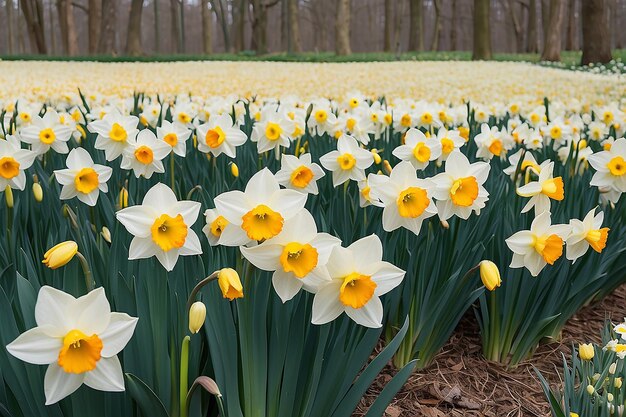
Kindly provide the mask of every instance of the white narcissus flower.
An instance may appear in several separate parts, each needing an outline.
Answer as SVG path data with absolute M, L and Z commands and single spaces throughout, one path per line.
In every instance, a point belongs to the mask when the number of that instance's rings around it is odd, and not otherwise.
M 446 220 L 454 215 L 466 220 L 474 210 L 478 215 L 488 199 L 489 194 L 483 186 L 489 175 L 490 165 L 485 162 L 477 162 L 470 164 L 466 156 L 459 151 L 453 151 L 449 156 L 445 164 L 445 171 L 430 179 L 436 184 L 432 196 L 438 201 L 436 203 L 440 219 Z
M 529 212 L 534 206 L 536 215 L 546 211 L 550 211 L 550 199 L 561 201 L 564 199 L 564 185 L 562 177 L 553 177 L 554 162 L 547 160 L 540 165 L 540 170 L 538 180 L 529 182 L 525 185 L 516 189 L 517 194 L 522 197 L 530 197 L 530 199 L 522 209 L 521 213 Z
M 124 381 L 122 369 L 117 355 L 126 346 L 133 334 L 138 319 L 124 313 L 112 312 L 103 288 L 98 288 L 79 298 L 48 286 L 43 286 L 39 291 L 35 308 L 35 318 L 37 326 L 23 333 L 6 347 L 9 353 L 20 360 L 36 365 L 48 365 L 44 380 L 44 390 L 46 398 L 46 405 L 54 404 L 77 390 L 83 383 L 94 389 L 104 391 L 124 391 Z
M 21 140 L 26 143 L 31 144 L 33 153 L 34 152 L 38 155 L 44 154 L 51 148 L 58 153 L 64 154 L 68 153 L 68 149 L 67 142 L 70 138 L 72 134 L 72 129 L 62 124 L 56 111 L 49 109 L 43 117 L 38 116 L 34 116 L 31 123 L 19 131 Z
M 161 173 L 165 172 L 162 160 L 170 153 L 172 149 L 170 145 L 163 141 L 159 140 L 151 130 L 145 129 L 140 132 L 136 138 L 128 141 L 128 146 L 124 148 L 120 168 L 127 170 L 132 170 L 138 179 L 141 175 L 147 179 L 151 178 L 153 173 Z
M 358 142 L 353 138 L 343 134 L 337 141 L 337 150 L 329 152 L 321 157 L 320 161 L 323 167 L 332 172 L 334 188 L 351 179 L 357 181 L 362 181 L 366 179 L 364 171 L 374 163 L 372 154 L 368 151 L 359 147 Z
M 537 276 L 547 264 L 553 265 L 556 260 L 560 258 L 563 252 L 563 247 L 564 241 L 570 234 L 571 226 L 563 224 L 552 225 L 550 212 L 545 211 L 537 216 L 532 222 L 530 230 L 525 230 L 517 232 L 507 239 L 506 243 L 513 253 L 513 257 L 510 266 L 512 268 L 517 268 L 526 267 L 533 276 Z
M 506 142 L 502 132 L 495 126 L 490 128 L 488 124 L 484 123 L 481 126 L 481 132 L 475 136 L 474 140 L 478 148 L 476 155 L 477 158 L 481 158 L 487 160 L 491 160 L 494 156 L 501 157 L 509 147 L 505 142 Z
M 382 221 L 384 230 L 388 232 L 404 227 L 418 235 L 424 220 L 437 214 L 437 209 L 431 195 L 434 185 L 429 179 L 418 179 L 414 167 L 411 163 L 404 161 L 395 166 L 389 176 L 372 174 L 368 175 L 368 182 L 371 188 L 370 196 L 381 201 L 384 206 Z
M 537 175 L 540 173 L 541 169 L 536 160 L 531 152 L 523 149 L 521 149 L 510 156 L 509 159 L 510 166 L 504 169 L 503 172 L 508 175 L 513 179 L 519 163 L 520 159 L 523 153 L 524 157 L 520 169 L 520 173 L 519 177 L 523 178 L 525 173 L 528 168 L 532 169 Z
M 405 144 L 397 147 L 392 151 L 393 155 L 404 161 L 408 161 L 414 166 L 416 170 L 421 170 L 426 168 L 430 161 L 436 160 L 441 156 L 442 150 L 442 143 L 436 138 L 431 137 L 427 138 L 420 130 L 413 128 L 409 128 L 405 135 Z
M 181 157 L 185 157 L 186 153 L 186 143 L 192 133 L 186 126 L 178 122 L 170 122 L 163 119 L 161 126 L 157 127 L 157 135 L 158 139 L 163 141 L 169 145 L 172 152 Z
M 117 218 L 134 237 L 129 248 L 129 260 L 148 258 L 155 256 L 167 271 L 171 271 L 176 264 L 179 256 L 202 254 L 199 238 L 191 228 L 198 216 L 200 208 L 200 203 L 192 201 L 177 201 L 175 194 L 169 187 L 159 182 L 145 194 L 142 204 L 125 208 L 116 213 Z
M 600 187 L 610 187 L 622 193 L 626 192 L 626 138 L 621 138 L 614 141 L 608 150 L 604 150 L 593 154 L 588 157 L 588 161 L 596 171 L 589 185 Z
M 207 209 L 204 214 L 206 223 L 202 230 L 206 236 L 211 246 L 223 245 L 220 239 L 225 229 L 228 228 L 230 224 L 226 218 L 219 213 L 217 209 Z M 245 231 L 239 227 L 235 226 L 230 226 L 232 228 L 227 235 L 231 234 L 231 238 L 236 241 L 247 241 L 248 239 Z
M 440 163 L 447 160 L 447 157 L 454 151 L 459 149 L 465 144 L 465 140 L 460 136 L 459 130 L 448 130 L 444 127 L 440 127 L 437 133 L 437 139 L 441 145 L 441 153 L 437 160 L 438 163 Z
M 329 280 L 325 267 L 333 247 L 341 244 L 339 239 L 326 233 L 318 233 L 316 225 L 312 216 L 305 208 L 294 217 L 285 221 L 283 230 L 276 236 L 250 248 L 241 245 L 240 249 L 245 258 L 259 269 L 274 272 L 272 278 L 273 287 L 283 302 L 290 301 L 303 287 L 311 292 L 321 284 Z
M 571 233 L 566 241 L 567 246 L 566 257 L 574 262 L 580 257 L 584 255 L 590 247 L 595 251 L 599 253 L 606 247 L 606 242 L 608 237 L 609 227 L 602 227 L 604 216 L 602 211 L 595 215 L 595 208 L 588 212 L 583 220 L 574 219 L 570 219 Z
M 139 119 L 135 116 L 124 116 L 116 109 L 106 114 L 101 120 L 96 120 L 89 123 L 87 127 L 90 132 L 98 134 L 94 145 L 95 149 L 104 150 L 107 161 L 112 161 L 119 157 L 127 146 L 130 140 L 134 139 L 138 132 L 137 126 Z
M 60 195 L 60 200 L 67 200 L 76 197 L 84 203 L 90 206 L 95 206 L 97 202 L 100 190 L 105 193 L 109 191 L 106 183 L 112 175 L 112 168 L 94 163 L 89 153 L 83 148 L 74 148 L 68 155 L 66 161 L 67 169 L 57 170 L 54 171 L 55 178 L 63 186 Z
M 197 127 L 198 146 L 198 150 L 205 153 L 210 153 L 217 157 L 222 153 L 231 158 L 235 158 L 236 154 L 236 147 L 245 143 L 247 139 L 247 135 L 234 124 L 230 115 L 226 114 L 219 115 L 210 116 L 208 122 Z
M 325 102 L 315 105 L 308 120 L 308 126 L 310 130 L 315 132 L 320 136 L 326 133 L 331 133 L 337 124 L 337 116 L 331 111 L 329 103 Z
M 317 180 L 323 177 L 325 173 L 319 165 L 311 162 L 311 153 L 304 153 L 299 158 L 293 155 L 283 154 L 281 160 L 281 169 L 274 175 L 279 184 L 291 189 L 304 193 L 309 193 L 314 195 L 318 194 Z
M 25 149 L 21 149 L 21 144 L 18 138 L 12 135 L 7 135 L 6 140 L 0 140 L 0 191 L 4 191 L 8 185 L 13 189 L 23 190 L 25 188 L 26 178 L 24 171 L 32 165 L 37 155 L 36 153 Z
M 308 195 L 294 190 L 281 189 L 275 177 L 268 169 L 264 168 L 253 176 L 247 184 L 244 192 L 238 190 L 228 191 L 217 196 L 214 200 L 217 210 L 228 222 L 228 226 L 221 231 L 220 244 L 227 246 L 239 246 L 255 241 L 268 240 L 282 232 L 284 221 L 296 216 L 299 211 L 303 209 Z M 246 234 L 239 233 L 236 228 L 242 229 Z
M 295 123 L 280 111 L 273 106 L 268 106 L 261 112 L 261 120 L 255 123 L 251 137 L 251 142 L 257 142 L 258 154 L 273 150 L 277 151 L 281 147 L 289 147 L 291 143 L 291 135 L 295 130 Z
M 358 324 L 368 327 L 377 328 L 382 326 L 383 310 L 382 302 L 379 297 L 395 288 L 401 283 L 406 272 L 389 263 L 382 260 L 383 248 L 380 239 L 375 235 L 371 235 L 355 242 L 346 248 L 334 246 L 326 266 L 330 280 L 321 284 L 315 293 L 312 310 L 312 324 L 325 324 L 335 319 L 344 312 Z

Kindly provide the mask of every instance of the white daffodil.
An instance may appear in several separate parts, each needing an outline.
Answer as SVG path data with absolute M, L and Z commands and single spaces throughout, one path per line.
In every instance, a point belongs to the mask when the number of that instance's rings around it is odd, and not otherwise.
M 341 126 L 346 134 L 348 134 L 364 145 L 368 144 L 370 140 L 369 135 L 375 133 L 373 122 L 361 111 L 355 112 L 342 114 L 338 119 L 337 124 Z
M 170 108 L 171 115 L 173 120 L 178 122 L 184 125 L 189 128 L 193 128 L 193 120 L 197 114 L 197 110 L 196 106 L 193 102 L 187 101 L 180 101 L 175 103 L 175 105 Z
M 437 208 L 431 197 L 434 185 L 429 179 L 418 179 L 414 167 L 411 163 L 404 161 L 395 166 L 389 176 L 372 174 L 368 175 L 368 182 L 371 188 L 370 196 L 375 199 L 379 199 L 384 205 L 382 220 L 384 230 L 388 232 L 404 227 L 418 235 L 424 220 L 437 214 Z
M 596 171 L 590 183 L 593 186 L 614 188 L 622 193 L 626 192 L 626 138 L 621 138 L 614 141 L 609 150 L 604 150 L 593 154 L 588 157 L 588 162 Z
M 550 212 L 544 211 L 533 219 L 530 230 L 525 230 L 517 232 L 507 239 L 506 243 L 513 253 L 513 257 L 510 266 L 512 268 L 517 268 L 526 267 L 530 272 L 532 276 L 537 276 L 547 264 L 553 265 L 556 260 L 560 258 L 563 252 L 563 247 L 564 241 L 569 235 L 571 228 L 569 225 L 562 224 L 558 225 L 552 225 Z
M 220 244 L 228 246 L 238 246 L 254 241 L 260 241 L 270 239 L 282 231 L 284 222 L 298 214 L 303 209 L 308 195 L 294 190 L 281 189 L 276 179 L 268 169 L 264 168 L 253 176 L 246 185 L 245 192 L 236 190 L 223 193 L 217 196 L 214 200 L 217 210 L 228 222 L 228 226 L 221 230 Z M 246 235 L 241 234 L 236 228 L 242 229 Z
M 166 270 L 170 271 L 174 268 L 179 256 L 202 254 L 200 242 L 196 234 L 191 228 L 198 216 L 200 208 L 200 203 L 191 201 L 177 201 L 175 194 L 169 187 L 159 182 L 145 194 L 142 204 L 126 208 L 117 212 L 116 217 L 134 237 L 129 248 L 129 260 L 156 257 Z
M 117 110 L 113 110 L 105 115 L 101 120 L 96 120 L 89 123 L 87 127 L 90 132 L 98 134 L 94 147 L 105 152 L 106 161 L 112 161 L 119 157 L 127 146 L 130 140 L 134 139 L 138 132 L 137 126 L 139 119 L 135 116 L 124 116 Z
M 435 185 L 432 196 L 438 201 L 436 203 L 440 219 L 446 220 L 454 215 L 466 220 L 474 210 L 478 215 L 488 199 L 489 194 L 483 186 L 489 175 L 490 165 L 485 162 L 477 162 L 470 164 L 466 156 L 459 151 L 454 151 L 449 156 L 445 164 L 445 171 L 432 178 Z
M 311 162 L 311 153 L 305 153 L 298 157 L 291 155 L 283 154 L 281 160 L 281 169 L 274 175 L 279 184 L 291 189 L 304 193 L 308 193 L 318 195 L 318 190 L 317 181 L 326 174 L 319 165 Z
M 341 244 L 339 239 L 326 233 L 318 233 L 316 225 L 312 216 L 307 210 L 303 209 L 295 216 L 285 221 L 283 229 L 278 235 L 265 241 L 259 245 L 248 248 L 243 246 L 240 249 L 245 258 L 259 269 L 270 271 L 274 271 L 272 278 L 273 287 L 283 302 L 290 300 L 299 292 L 302 287 L 313 292 L 319 285 L 329 280 L 325 267 L 333 247 Z
M 330 280 L 322 283 L 317 289 L 314 298 L 312 310 L 312 324 L 325 324 L 335 319 L 344 312 L 358 324 L 368 327 L 377 328 L 382 326 L 383 308 L 380 296 L 387 293 L 396 287 L 402 282 L 405 272 L 390 263 L 382 261 L 383 249 L 380 239 L 375 235 L 370 235 L 355 242 L 346 248 L 339 246 L 334 246 L 326 266 Z
M 566 241 L 567 246 L 566 257 L 574 262 L 580 257 L 584 255 L 590 247 L 600 254 L 606 246 L 609 229 L 608 227 L 602 227 L 604 216 L 604 212 L 601 211 L 595 216 L 595 208 L 588 212 L 583 220 L 575 219 L 570 219 L 571 233 Z
M 198 143 L 198 150 L 207 153 L 209 152 L 216 157 L 223 153 L 231 158 L 235 158 L 236 154 L 235 148 L 245 143 L 247 139 L 247 135 L 234 124 L 230 115 L 226 114 L 212 116 L 209 118 L 208 122 L 197 127 Z
M 426 168 L 430 162 L 438 159 L 442 153 L 442 144 L 437 138 L 431 137 L 427 138 L 420 130 L 413 128 L 409 128 L 405 135 L 405 144 L 397 147 L 392 151 L 393 155 L 404 161 L 408 161 L 414 166 L 416 170 L 421 170 Z
M 322 102 L 315 104 L 308 120 L 308 126 L 310 130 L 320 136 L 326 133 L 332 133 L 336 126 L 337 122 L 337 118 L 330 108 L 330 104 L 327 102 Z
M 361 181 L 365 180 L 365 175 L 364 170 L 373 164 L 373 155 L 368 151 L 359 147 L 358 142 L 353 138 L 343 134 L 337 141 L 337 150 L 329 152 L 320 158 L 320 162 L 324 168 L 332 172 L 334 188 L 351 179 L 357 181 Z
M 523 178 L 524 172 L 525 174 L 529 168 L 538 175 L 540 173 L 541 169 L 536 160 L 531 152 L 520 149 L 509 157 L 510 166 L 504 169 L 503 172 L 508 175 L 513 179 L 516 171 L 519 164 L 520 159 L 523 153 L 524 157 L 520 170 L 520 178 Z
M 562 177 L 553 177 L 554 162 L 547 160 L 540 165 L 539 176 L 537 181 L 532 181 L 523 186 L 519 187 L 516 191 L 519 196 L 524 197 L 530 197 L 530 199 L 522 209 L 521 213 L 529 212 L 534 206 L 536 215 L 545 211 L 550 211 L 550 199 L 560 201 L 564 199 L 564 186 Z
M 26 178 L 24 171 L 32 165 L 37 155 L 36 153 L 25 149 L 21 149 L 21 144 L 18 138 L 12 135 L 7 135 L 6 140 L 0 140 L 0 191 L 4 191 L 8 186 L 13 189 L 22 190 L 25 188 Z
M 441 153 L 436 162 L 440 163 L 447 160 L 447 158 L 452 152 L 461 148 L 465 144 L 465 140 L 460 136 L 459 130 L 448 130 L 442 126 L 438 131 L 436 139 L 440 142 L 441 146 Z
M 67 169 L 57 170 L 54 171 L 55 178 L 63 186 L 60 195 L 60 200 L 67 200 L 76 197 L 84 203 L 90 206 L 94 206 L 97 202 L 100 190 L 105 193 L 109 191 L 106 183 L 112 175 L 113 168 L 94 163 L 89 153 L 83 148 L 74 148 L 68 155 L 66 161 Z
M 367 179 L 358 182 L 359 194 L 359 205 L 363 208 L 372 205 L 379 207 L 384 207 L 383 203 L 371 195 L 371 188 L 369 184 Z
M 495 156 L 499 157 L 503 156 L 510 147 L 507 140 L 503 137 L 503 133 L 495 126 L 490 128 L 488 124 L 484 123 L 481 126 L 481 132 L 475 136 L 474 140 L 478 148 L 476 155 L 477 158 L 481 158 L 485 160 L 491 160 Z
M 170 121 L 163 120 L 160 127 L 157 127 L 157 136 L 159 140 L 163 141 L 169 145 L 172 152 L 181 157 L 185 157 L 186 153 L 186 143 L 192 133 L 186 126 L 178 122 L 171 123 Z
M 172 147 L 167 143 L 158 139 L 151 130 L 145 129 L 140 132 L 135 139 L 130 139 L 127 146 L 123 150 L 120 168 L 128 170 L 132 170 L 137 178 L 142 176 L 148 179 L 155 173 L 164 173 L 164 167 L 162 161 L 171 151 Z
M 205 225 L 202 230 L 206 236 L 211 246 L 223 245 L 220 239 L 225 229 L 229 227 L 230 224 L 226 218 L 219 213 L 217 209 L 207 209 L 204 214 L 205 216 Z M 249 240 L 244 230 L 236 226 L 230 226 L 231 229 L 227 235 L 231 235 L 232 240 L 245 242 Z
M 9 353 L 22 361 L 39 365 L 48 365 L 44 380 L 44 390 L 46 398 L 46 405 L 54 404 L 77 390 L 83 383 L 94 389 L 104 391 L 124 391 L 124 381 L 122 369 L 117 355 L 126 346 L 133 334 L 138 319 L 123 313 L 112 312 L 103 288 L 99 288 L 79 298 L 48 286 L 43 286 L 39 291 L 35 307 L 35 318 L 37 326 L 23 333 L 6 347 Z
M 29 125 L 22 128 L 19 133 L 22 141 L 31 145 L 32 151 L 39 155 L 45 154 L 51 148 L 58 153 L 64 154 L 68 153 L 67 141 L 71 138 L 72 132 L 71 128 L 62 124 L 56 111 L 49 109 L 43 117 L 35 115 Z
M 294 121 L 285 116 L 280 110 L 277 111 L 272 105 L 264 109 L 261 114 L 261 120 L 254 125 L 251 137 L 251 142 L 257 142 L 258 154 L 273 150 L 278 151 L 280 147 L 289 147 L 291 143 L 291 133 L 295 131 L 295 126 Z

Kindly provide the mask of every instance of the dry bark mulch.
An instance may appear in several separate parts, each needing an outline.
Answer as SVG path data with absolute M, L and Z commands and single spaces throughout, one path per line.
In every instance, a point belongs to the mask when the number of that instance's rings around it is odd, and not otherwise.
M 514 369 L 508 369 L 500 364 L 488 361 L 482 356 L 478 326 L 472 312 L 464 317 L 450 340 L 428 368 L 416 372 L 412 375 L 386 411 L 385 417 L 409 417 L 482 416 L 491 417 L 550 416 L 550 412 L 533 365 L 538 369 L 550 383 L 556 386 L 560 383 L 562 371 L 562 352 L 569 358 L 572 344 L 592 341 L 600 343 L 600 335 L 607 319 L 617 322 L 626 317 L 626 284 L 601 301 L 585 307 L 569 320 L 562 332 L 561 340 L 540 346 L 530 360 L 524 362 Z M 389 367 L 379 375 L 355 412 L 352 417 L 363 417 L 367 409 L 396 371 Z

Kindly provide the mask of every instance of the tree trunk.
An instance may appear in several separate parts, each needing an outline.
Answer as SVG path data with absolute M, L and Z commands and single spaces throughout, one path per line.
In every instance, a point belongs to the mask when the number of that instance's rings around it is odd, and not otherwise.
M 130 11 L 127 34 L 126 53 L 131 56 L 138 56 L 142 54 L 141 35 L 141 24 L 142 16 L 143 0 L 132 0 Z
M 620 25 L 621 11 L 622 7 L 618 0 L 615 0 L 615 9 L 613 17 L 614 20 L 613 25 L 614 31 L 613 31 L 615 39 L 615 49 L 622 49 L 623 44 L 621 36 L 622 32 Z
M 88 0 L 88 50 L 90 54 L 96 54 L 98 51 L 99 40 L 101 24 L 101 0 Z
M 565 0 L 551 0 L 549 11 L 549 21 L 547 31 L 544 35 L 544 48 L 541 56 L 541 60 L 546 61 L 560 61 L 561 43 L 561 36 L 564 17 Z
M 337 9 L 335 23 L 335 50 L 336 54 L 342 56 L 351 54 L 350 37 L 350 0 L 337 0 Z
M 47 54 L 47 49 L 45 39 L 45 30 L 43 16 L 43 7 L 40 0 L 20 0 L 25 21 L 28 29 L 27 31 L 29 36 L 30 46 L 32 51 L 39 54 Z
M 528 33 L 527 46 L 526 51 L 530 53 L 537 53 L 539 48 L 538 47 L 537 22 L 537 7 L 536 0 L 529 0 L 528 26 Z
M 14 43 L 13 30 L 13 0 L 6 0 L 7 29 L 8 33 L 7 41 L 8 45 L 7 50 L 8 54 L 11 55 L 15 52 L 13 47 Z
M 179 49 L 180 29 L 180 20 L 179 18 L 180 14 L 179 9 L 180 5 L 177 0 L 170 0 L 170 13 L 171 23 L 170 27 L 171 31 L 171 48 L 173 53 L 177 53 L 181 51 Z
M 410 17 L 409 40 L 409 51 L 423 51 L 423 39 L 422 22 L 423 0 L 410 0 Z
M 393 19 L 393 4 L 392 0 L 385 0 L 384 5 L 384 52 L 391 52 L 392 48 Z
M 572 51 L 577 49 L 575 45 L 575 41 L 576 27 L 575 23 L 576 9 L 576 0 L 568 0 L 568 18 L 567 33 L 565 45 L 565 50 Z
M 582 13 L 583 49 L 581 64 L 586 65 L 590 63 L 608 63 L 611 59 L 610 38 L 607 30 L 606 13 L 606 0 L 582 0 Z
M 515 48 L 514 52 L 518 53 L 522 51 L 521 45 L 523 40 L 522 30 L 518 15 L 515 9 L 515 4 L 510 1 L 512 0 L 503 0 L 503 4 L 505 9 L 509 15 L 512 23 L 513 35 L 514 33 Z
M 212 24 L 211 20 L 212 20 L 211 12 L 209 8 L 209 0 L 201 0 L 200 4 L 202 9 L 201 12 L 202 19 L 203 41 L 203 50 L 204 54 L 208 55 L 212 54 Z
M 490 10 L 490 0 L 474 0 L 473 31 L 473 49 L 472 60 L 488 60 L 492 58 L 491 47 L 490 24 L 489 20 Z
M 549 30 L 550 2 L 552 0 L 540 0 L 541 12 L 542 34 L 539 38 L 541 41 L 541 49 L 545 48 L 545 42 L 546 34 Z
M 215 11 L 216 17 L 222 29 L 225 51 L 229 51 L 231 49 L 230 40 L 230 33 L 228 25 L 228 20 L 226 8 L 224 6 L 222 0 L 210 0 L 211 5 L 213 6 L 213 10 Z M 217 1 L 217 7 L 215 2 Z M 219 7 L 219 13 L 217 12 Z
M 153 0 L 154 16 L 154 22 L 153 20 L 154 26 L 155 46 L 154 51 L 157 55 L 158 54 L 160 53 L 161 43 L 160 35 L 161 29 L 160 31 L 159 12 L 158 0 Z
M 433 37 L 432 38 L 430 50 L 433 51 L 437 51 L 439 48 L 439 41 L 441 30 L 441 0 L 434 0 L 435 17 Z
M 451 44 L 450 50 L 454 51 L 458 50 L 458 44 L 457 46 L 458 36 L 458 30 L 457 26 L 458 14 L 458 0 L 452 0 L 452 15 L 451 19 L 450 38 L 450 46 Z
M 245 14 L 247 3 L 245 0 L 234 0 L 232 7 L 232 21 L 233 21 L 231 29 L 232 48 L 232 52 L 237 53 L 243 51 L 245 47 L 244 44 Z
M 116 27 L 117 13 L 116 0 L 102 0 L 102 7 L 101 20 L 100 35 L 98 47 L 99 54 L 116 54 Z
M 405 0 L 400 0 L 396 5 L 396 9 L 394 27 L 394 41 L 393 41 L 395 52 L 398 56 L 400 54 L 401 36 L 400 38 L 402 27 L 403 19 L 405 12 Z
M 281 51 L 289 52 L 290 48 L 290 31 L 289 24 L 288 9 L 287 0 L 280 0 L 281 9 L 280 16 L 280 34 L 281 46 L 280 44 Z
M 288 0 L 288 10 L 290 33 L 290 48 L 289 52 L 297 53 L 301 53 L 302 51 L 300 32 L 299 25 L 299 17 L 298 0 Z

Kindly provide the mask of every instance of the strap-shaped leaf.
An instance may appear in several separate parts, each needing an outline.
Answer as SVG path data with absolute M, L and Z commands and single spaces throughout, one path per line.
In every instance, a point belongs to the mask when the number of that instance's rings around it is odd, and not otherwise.
M 418 360 L 413 360 L 406 365 L 390 380 L 369 409 L 364 417 L 382 417 L 387 407 L 391 402 L 397 393 L 405 383 L 415 368 Z
M 145 417 L 169 417 L 169 416 L 162 402 L 157 396 L 143 381 L 133 374 L 127 373 L 125 374 L 126 380 L 126 387 L 129 394 L 138 405 Z

